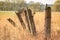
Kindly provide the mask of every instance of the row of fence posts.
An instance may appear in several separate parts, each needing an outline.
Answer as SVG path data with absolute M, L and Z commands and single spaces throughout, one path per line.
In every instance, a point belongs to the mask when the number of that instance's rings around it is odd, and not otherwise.
M 29 10 L 28 6 L 26 10 L 25 9 L 21 10 L 20 9 L 18 13 L 15 14 L 18 16 L 18 17 L 21 24 L 24 30 L 26 27 L 26 26 L 21 16 L 22 16 L 21 13 L 24 12 L 25 13 L 26 23 L 27 21 L 27 26 L 31 34 L 32 33 L 34 35 L 36 35 L 36 30 L 34 22 L 32 12 L 30 8 Z
M 51 36 L 51 7 L 48 7 L 46 4 L 45 13 L 45 37 L 46 35 L 45 40 L 50 40 Z M 28 25 L 27 24 L 29 31 L 33 33 L 33 35 L 36 35 L 36 30 L 34 22 L 32 13 L 31 9 L 26 8 L 28 9 L 26 10 L 24 10 L 26 19 L 26 21 Z M 18 13 L 16 13 L 20 21 L 22 26 L 24 27 L 22 28 L 26 28 L 24 23 L 21 17 L 21 16 L 20 12 L 21 14 L 20 10 Z
M 27 6 L 27 10 L 22 9 L 24 10 L 19 10 L 18 13 L 15 14 L 17 15 L 20 22 L 24 30 L 25 28 L 26 30 L 26 26 L 23 20 L 21 15 L 23 11 L 25 13 L 26 23 L 27 21 L 27 26 L 31 34 L 32 33 L 34 35 L 36 35 L 36 28 L 34 22 L 32 13 L 31 8 L 30 10 Z M 51 7 L 48 7 L 46 3 L 45 14 L 45 40 L 51 40 Z M 15 27 L 15 23 L 10 19 L 8 19 L 9 23 L 10 21 L 12 25 L 12 22 Z

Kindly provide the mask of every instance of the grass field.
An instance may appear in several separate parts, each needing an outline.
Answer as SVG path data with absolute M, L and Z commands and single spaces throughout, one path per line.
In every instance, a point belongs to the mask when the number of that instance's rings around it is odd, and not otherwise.
M 45 20 L 45 12 L 36 12 L 36 14 L 34 16 L 34 20 L 37 32 L 37 36 L 33 36 L 33 35 L 29 33 L 28 29 L 24 29 L 24 31 L 19 21 L 17 16 L 14 11 L 0 11 L 0 40 L 44 40 L 45 37 L 44 34 L 45 36 L 44 32 L 45 34 L 44 30 L 45 26 L 44 28 Z M 51 36 L 52 40 L 60 40 L 60 12 L 52 12 L 52 13 L 51 17 L 52 15 L 51 24 Z M 16 27 L 15 27 L 10 23 L 6 20 L 9 18 L 10 18 L 16 23 Z M 25 20 L 24 19 L 24 21 L 25 21 Z M 27 27 L 26 26 L 26 28 L 27 28 Z

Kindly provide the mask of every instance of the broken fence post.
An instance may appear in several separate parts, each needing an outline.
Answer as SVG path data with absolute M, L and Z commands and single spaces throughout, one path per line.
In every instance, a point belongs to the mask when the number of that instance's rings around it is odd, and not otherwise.
M 10 18 L 8 19 L 7 20 L 14 26 L 16 26 L 15 22 Z

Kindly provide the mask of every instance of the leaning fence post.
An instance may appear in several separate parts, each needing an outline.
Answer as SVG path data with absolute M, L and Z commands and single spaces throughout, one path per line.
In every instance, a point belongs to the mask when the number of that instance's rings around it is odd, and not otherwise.
M 15 28 L 16 24 L 11 18 L 10 18 L 8 19 L 7 19 Z
M 26 19 L 27 24 L 28 28 L 28 29 L 30 32 L 31 33 L 30 23 L 29 22 L 27 10 L 24 10 Z
M 27 8 L 29 19 L 30 23 L 31 31 L 33 35 L 36 35 L 36 29 L 34 21 L 32 14 L 32 13 L 31 9 L 29 9 Z
M 47 7 L 47 6 L 46 4 L 45 13 L 45 35 L 46 39 L 45 37 L 46 40 L 50 40 L 51 36 L 51 7 Z
M 25 28 L 26 30 L 26 27 L 21 15 L 21 13 L 24 11 L 21 10 L 17 13 L 16 14 L 24 30 Z

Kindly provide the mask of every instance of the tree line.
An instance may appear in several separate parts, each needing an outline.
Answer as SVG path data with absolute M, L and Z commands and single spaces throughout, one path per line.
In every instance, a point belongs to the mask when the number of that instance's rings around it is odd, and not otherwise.
M 27 7 L 31 9 L 33 10 L 31 11 L 42 11 L 40 3 L 36 2 L 38 3 L 35 3 L 31 1 L 30 3 L 23 2 L 19 3 L 9 2 L 0 2 L 0 11 L 16 11 L 22 8 L 26 8 Z
M 32 1 L 28 3 L 27 4 L 24 0 L 21 2 L 22 1 L 16 2 L 18 0 L 11 2 L 7 1 L 3 2 L 4 1 L 0 1 L 0 11 L 16 11 L 21 9 L 22 8 L 26 8 L 27 7 L 31 9 L 32 11 L 41 12 L 39 11 L 44 11 L 45 7 L 46 6 L 41 3 L 37 2 L 36 3 Z M 60 11 L 60 3 L 59 5 L 60 2 L 56 2 L 55 4 L 50 7 L 52 7 L 52 11 Z M 57 4 L 58 4 L 58 5 L 57 6 Z

